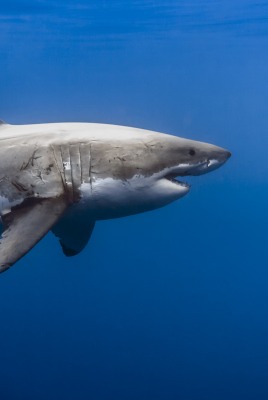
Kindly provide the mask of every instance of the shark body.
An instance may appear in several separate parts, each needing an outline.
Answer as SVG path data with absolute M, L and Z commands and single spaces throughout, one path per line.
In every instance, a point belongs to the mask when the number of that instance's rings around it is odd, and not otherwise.
M 230 152 L 218 146 L 142 129 L 111 125 L 83 123 L 60 123 L 25 125 L 12 125 L 0 123 L 0 212 L 3 228 L 2 237 L 0 241 L 0 272 L 5 271 L 25 254 L 50 230 L 59 238 L 64 253 L 69 256 L 77 254 L 84 248 L 89 239 L 97 220 L 122 217 L 159 208 L 187 194 L 190 189 L 189 185 L 176 178 L 190 175 L 200 175 L 211 171 L 221 166 L 230 156 Z

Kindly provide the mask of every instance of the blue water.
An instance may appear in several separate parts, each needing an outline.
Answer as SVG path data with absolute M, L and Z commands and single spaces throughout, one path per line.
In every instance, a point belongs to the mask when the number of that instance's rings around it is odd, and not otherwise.
M 128 218 L 98 223 L 87 249 L 75 258 L 65 258 L 51 233 L 0 279 L 0 400 L 126 400 L 209 400 L 268 400 L 268 167 L 268 78 L 268 2 L 263 0 L 186 1 L 156 0 L 42 1 L 0 0 L 0 117 L 11 123 L 32 123 L 64 121 L 81 121 L 111 123 L 141 127 L 214 143 L 232 150 L 233 156 L 225 166 L 211 174 L 191 179 L 192 189 L 186 197 L 160 210 Z

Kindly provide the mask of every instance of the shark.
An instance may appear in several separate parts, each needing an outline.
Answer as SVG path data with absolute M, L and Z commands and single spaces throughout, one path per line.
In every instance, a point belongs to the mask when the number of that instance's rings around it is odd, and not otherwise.
M 190 186 L 183 178 L 200 175 L 216 170 L 227 161 L 231 154 L 228 150 L 211 144 L 153 131 L 124 126 L 92 123 L 57 123 L 13 125 L 0 121 L 0 214 L 2 229 L 0 241 L 0 272 L 6 271 L 27 253 L 50 231 L 57 237 L 66 256 L 73 256 L 81 252 L 89 241 L 96 221 L 123 217 L 156 209 L 181 198 L 189 192 Z

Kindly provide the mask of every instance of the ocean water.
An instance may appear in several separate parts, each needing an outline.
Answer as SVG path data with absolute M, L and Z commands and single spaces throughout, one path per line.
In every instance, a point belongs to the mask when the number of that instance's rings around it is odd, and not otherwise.
M 98 222 L 86 250 L 76 257 L 66 259 L 52 233 L 48 235 L 8 272 L 0 276 L 0 400 L 148 400 L 268 400 L 268 156 L 268 2 L 263 0 L 198 0 L 87 0 L 67 1 L 0 0 L 0 118 L 14 124 L 69 121 L 103 122 L 140 127 L 217 144 L 232 151 L 232 157 L 224 167 L 210 174 L 190 179 L 192 188 L 189 194 L 177 202 L 156 211 L 118 220 Z

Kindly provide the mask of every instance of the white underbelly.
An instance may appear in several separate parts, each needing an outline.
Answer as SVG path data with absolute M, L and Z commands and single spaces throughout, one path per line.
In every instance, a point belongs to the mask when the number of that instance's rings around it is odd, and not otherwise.
M 89 183 L 83 183 L 80 188 L 81 198 L 80 203 L 81 207 L 85 207 L 91 212 L 96 215 L 96 219 L 106 219 L 122 217 L 155 209 L 163 206 L 175 200 L 184 194 L 178 195 L 178 190 L 174 191 L 174 185 L 170 185 L 170 182 L 164 179 L 156 180 L 149 177 L 136 176 L 129 180 L 122 180 L 110 178 L 100 179 L 96 179 Z

